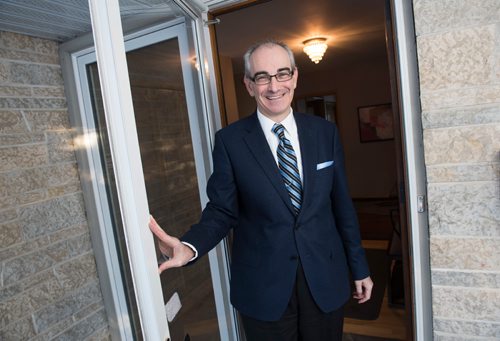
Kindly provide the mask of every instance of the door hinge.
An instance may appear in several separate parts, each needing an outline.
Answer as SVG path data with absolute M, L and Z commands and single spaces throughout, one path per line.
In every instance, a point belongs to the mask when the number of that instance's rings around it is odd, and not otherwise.
M 425 195 L 421 195 L 417 196 L 417 211 L 418 213 L 422 213 L 425 212 L 426 208 Z
M 220 19 L 218 18 L 216 18 L 212 20 L 205 20 L 203 21 L 205 26 L 214 25 L 214 24 L 218 24 L 220 23 Z

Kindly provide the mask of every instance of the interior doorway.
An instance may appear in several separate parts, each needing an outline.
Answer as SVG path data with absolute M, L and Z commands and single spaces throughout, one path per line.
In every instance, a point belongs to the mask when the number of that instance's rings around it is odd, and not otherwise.
M 253 43 L 268 38 L 283 40 L 294 50 L 300 76 L 295 95 L 295 109 L 322 116 L 338 124 L 346 157 L 346 165 L 352 197 L 358 213 L 364 246 L 367 252 L 376 287 L 375 296 L 368 307 L 347 306 L 345 330 L 347 340 L 356 340 L 358 335 L 369 336 L 374 340 L 412 340 L 412 310 L 410 296 L 411 287 L 409 277 L 410 268 L 408 256 L 405 195 L 402 176 L 403 160 L 399 137 L 399 122 L 393 91 L 395 83 L 391 68 L 394 64 L 386 38 L 387 28 L 387 1 L 312 0 L 307 2 L 296 0 L 274 0 L 270 1 L 252 1 L 211 13 L 221 22 L 214 26 L 222 90 L 219 105 L 223 114 L 222 121 L 228 124 L 255 111 L 255 105 L 244 89 L 242 56 L 245 49 Z M 320 64 L 313 64 L 302 51 L 302 41 L 315 36 L 326 36 L 329 46 Z

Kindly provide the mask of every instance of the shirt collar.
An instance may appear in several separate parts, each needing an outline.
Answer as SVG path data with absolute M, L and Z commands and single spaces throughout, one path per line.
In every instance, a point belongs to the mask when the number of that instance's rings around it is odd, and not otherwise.
M 297 128 L 293 113 L 293 109 L 291 108 L 289 113 L 287 117 L 280 122 L 288 133 L 293 136 L 297 136 Z M 268 132 L 272 132 L 272 128 L 277 123 L 264 115 L 257 109 L 257 115 L 263 131 Z

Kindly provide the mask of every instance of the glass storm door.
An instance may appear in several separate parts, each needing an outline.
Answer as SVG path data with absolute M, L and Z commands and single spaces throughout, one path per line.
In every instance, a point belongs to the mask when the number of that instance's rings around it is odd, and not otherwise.
M 96 54 L 93 50 L 81 54 L 76 61 L 84 111 L 85 130 L 95 139 L 90 175 L 95 186 L 100 188 L 101 226 L 114 242 L 116 256 L 106 259 L 119 274 L 123 288 L 121 297 L 122 305 L 117 314 L 126 314 L 132 339 L 149 339 L 144 312 L 154 308 L 142 302 L 138 283 L 147 281 L 158 274 L 138 275 L 134 268 L 139 266 L 133 246 L 136 241 L 130 239 L 127 228 L 147 230 L 147 226 L 125 226 L 122 200 L 127 194 L 120 190 L 119 182 L 128 181 L 132 183 L 139 179 L 120 178 L 116 158 L 126 158 L 125 164 L 131 167 L 141 166 L 149 211 L 169 234 L 179 237 L 197 220 L 207 200 L 205 190 L 207 179 L 211 171 L 211 142 L 217 121 L 206 107 L 207 70 L 198 61 L 200 57 L 199 33 L 194 28 L 193 15 L 178 15 L 184 10 L 176 6 L 174 18 L 169 22 L 135 31 L 129 35 L 124 35 L 126 56 L 133 108 L 140 160 L 127 159 L 127 150 L 122 146 L 113 146 L 112 128 L 113 122 L 109 121 L 100 80 Z M 165 271 L 160 278 L 161 290 L 152 294 L 156 312 L 161 311 L 168 324 L 166 335 L 171 340 L 236 340 L 235 312 L 228 303 L 227 254 L 224 241 L 216 249 L 192 266 Z M 149 248 L 158 248 L 155 241 Z M 158 309 L 159 303 L 166 308 Z

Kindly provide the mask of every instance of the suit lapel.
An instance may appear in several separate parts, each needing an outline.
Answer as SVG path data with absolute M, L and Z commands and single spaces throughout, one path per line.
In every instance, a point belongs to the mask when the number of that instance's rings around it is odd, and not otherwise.
M 306 207 L 312 199 L 312 195 L 314 187 L 317 158 L 317 140 L 318 138 L 314 130 L 311 126 L 310 121 L 302 114 L 295 114 L 295 120 L 297 125 L 299 140 L 301 151 L 303 175 L 303 196 L 301 212 L 308 208 Z
M 247 128 L 247 134 L 244 139 L 256 160 L 261 167 L 280 196 L 292 213 L 294 212 L 288 193 L 284 185 L 284 183 L 274 158 L 257 117 L 256 113 L 254 113 L 249 121 Z

